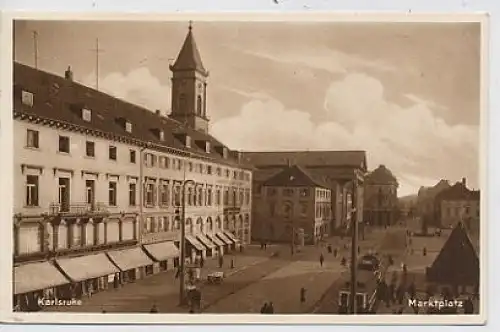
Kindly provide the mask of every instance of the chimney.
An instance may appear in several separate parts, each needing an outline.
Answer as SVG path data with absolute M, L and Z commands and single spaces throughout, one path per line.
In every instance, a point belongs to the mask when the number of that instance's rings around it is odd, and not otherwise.
M 65 79 L 69 81 L 73 81 L 73 73 L 70 66 L 68 66 L 67 70 L 65 72 Z
M 462 181 L 462 184 L 465 188 L 466 186 L 466 179 L 467 178 L 463 177 L 461 183 Z
M 159 116 L 161 115 L 161 112 L 158 108 L 155 112 L 156 115 Z

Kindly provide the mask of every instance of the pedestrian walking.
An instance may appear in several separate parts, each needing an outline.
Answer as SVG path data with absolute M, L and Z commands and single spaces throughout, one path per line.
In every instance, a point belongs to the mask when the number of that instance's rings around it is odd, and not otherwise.
M 334 257 L 336 258 L 338 255 L 338 248 L 335 248 L 334 251 Z
M 357 248 L 357 253 L 360 254 L 361 249 L 359 245 Z
M 153 305 L 150 310 L 150 313 L 158 313 L 158 309 L 156 305 L 157 304 L 153 304 Z
M 328 253 L 332 253 L 333 251 L 331 244 L 328 244 L 327 248 L 328 252 Z
M 396 284 L 392 283 L 389 285 L 388 292 L 388 303 L 392 304 L 394 302 L 395 296 L 395 285 Z
M 203 255 L 200 259 L 199 264 L 200 268 L 203 268 L 204 266 L 205 261 L 203 257 Z
M 181 269 L 182 268 L 178 267 L 175 274 L 175 279 L 178 279 L 180 277 Z
M 409 286 L 408 289 L 408 294 L 410 298 L 411 299 L 415 299 L 416 295 L 416 288 L 415 283 L 416 282 L 412 281 Z
M 464 309 L 464 314 L 473 314 L 474 312 L 474 306 L 472 301 L 470 297 L 468 298 L 467 298 L 463 305 Z
M 268 306 L 268 313 L 270 314 L 274 314 L 274 310 L 275 312 L 273 302 L 270 302 Z
M 347 262 L 345 257 L 343 257 L 341 261 L 341 265 L 343 266 L 347 266 L 346 265 Z
M 268 304 L 266 301 L 262 306 L 260 310 L 261 315 L 262 314 L 266 314 L 268 311 Z
M 306 290 L 303 286 L 300 290 L 300 300 L 301 304 L 302 304 L 306 302 Z
M 321 252 L 319 260 L 320 262 L 321 268 L 323 265 L 324 261 L 324 257 L 322 253 Z
M 264 250 L 267 250 L 267 242 L 264 242 Z
M 427 256 L 427 249 L 425 246 L 423 249 L 423 256 Z
M 219 256 L 218 262 L 219 264 L 219 268 L 222 268 L 223 267 L 224 259 L 223 261 L 223 256 Z
M 232 270 L 233 269 L 234 269 L 235 266 L 234 259 L 233 257 L 231 260 L 231 266 L 230 264 Z
M 398 304 L 401 305 L 403 304 L 404 297 L 405 293 L 404 288 L 402 284 L 401 284 L 397 287 L 396 292 L 396 296 Z

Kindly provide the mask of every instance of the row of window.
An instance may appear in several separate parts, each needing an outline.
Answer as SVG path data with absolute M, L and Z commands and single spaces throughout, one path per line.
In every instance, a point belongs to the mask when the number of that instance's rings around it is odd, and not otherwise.
M 212 186 L 206 186 L 198 185 L 198 186 L 186 188 L 186 206 L 220 206 L 222 201 L 224 206 L 250 204 L 250 189 L 224 188 L 217 185 L 214 191 Z M 182 189 L 181 185 L 175 185 L 172 181 L 162 180 L 159 185 L 153 182 L 148 182 L 145 184 L 144 201 L 145 206 L 181 206 L 181 193 Z M 26 175 L 26 206 L 31 207 L 39 207 L 39 194 L 40 188 L 38 175 Z M 58 177 L 59 193 L 59 208 L 61 212 L 69 211 L 70 205 L 70 178 Z M 86 203 L 92 207 L 96 204 L 95 199 L 96 185 L 95 180 L 85 180 L 85 189 Z M 118 206 L 118 181 L 108 181 L 108 206 Z M 137 185 L 134 181 L 128 184 L 129 206 L 136 206 L 137 202 Z
M 281 190 L 281 195 L 285 197 L 293 197 L 298 194 L 301 197 L 309 197 L 312 191 L 308 188 L 287 188 L 265 187 L 265 194 L 270 197 L 277 196 Z M 327 190 L 320 190 L 316 192 L 316 198 L 331 198 L 331 192 Z M 255 189 L 256 196 L 262 194 L 262 187 L 257 185 Z
M 250 172 L 231 170 L 227 168 L 223 170 L 221 167 L 213 167 L 212 165 L 201 163 L 185 162 L 181 159 L 158 156 L 151 153 L 145 153 L 144 164 L 147 167 L 158 167 L 166 169 L 182 170 L 185 166 L 186 171 L 204 174 L 222 176 L 239 180 L 250 181 Z M 37 149 L 39 148 L 39 132 L 28 128 L 26 146 L 30 148 Z M 71 151 L 70 136 L 59 136 L 58 151 L 61 153 L 69 154 Z M 86 141 L 85 149 L 86 153 L 86 157 L 92 158 L 96 158 L 95 147 L 95 142 L 91 141 Z M 111 144 L 108 148 L 108 160 L 117 161 L 117 147 Z M 129 149 L 129 162 L 135 164 L 137 158 L 135 149 Z
M 228 219 L 225 219 L 223 229 L 221 219 L 217 218 L 217 219 L 208 221 L 204 224 L 200 219 L 195 222 L 189 218 L 186 219 L 186 231 L 189 233 L 194 233 L 195 231 L 204 232 L 211 232 L 215 229 L 221 230 L 222 229 L 228 230 L 237 229 L 244 227 L 248 228 L 250 225 L 249 216 L 247 213 L 241 223 L 234 220 L 232 224 Z M 143 234 L 152 233 L 176 231 L 180 230 L 180 221 L 178 217 L 173 217 L 166 216 L 162 217 L 147 217 L 143 226 Z
M 281 205 L 277 205 L 276 202 L 269 202 L 269 206 L 270 216 L 280 215 L 284 217 L 282 218 L 290 220 L 294 217 L 294 203 L 290 202 L 285 202 Z M 316 204 L 315 218 L 320 218 L 324 217 L 326 218 L 331 216 L 331 207 L 327 204 Z M 301 202 L 299 205 L 299 215 L 302 217 L 307 217 L 308 215 L 309 203 Z
M 449 207 L 445 210 L 446 216 L 453 217 L 468 216 L 472 216 L 471 209 L 468 205 L 464 207 Z M 480 217 L 480 210 L 478 207 L 475 212 L 476 212 L 476 217 Z

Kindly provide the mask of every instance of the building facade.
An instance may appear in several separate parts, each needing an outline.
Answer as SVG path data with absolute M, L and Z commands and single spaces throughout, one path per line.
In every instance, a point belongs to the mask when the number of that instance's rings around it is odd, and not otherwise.
M 143 276 L 174 267 L 178 263 L 182 208 L 185 207 L 187 256 L 218 256 L 240 244 L 249 243 L 251 234 L 252 168 L 242 163 L 240 153 L 229 148 L 208 134 L 205 100 L 208 73 L 203 69 L 191 28 L 173 67 L 173 106 L 171 116 L 144 109 L 74 82 L 70 68 L 60 77 L 18 63 L 14 64 L 14 202 L 14 238 L 15 302 L 23 306 L 47 290 L 53 293 L 59 287 L 72 287 L 59 292 L 80 295 Z M 30 274 L 46 280 L 42 282 L 29 278 Z
M 436 208 L 435 199 L 438 194 L 442 191 L 451 187 L 448 180 L 441 179 L 437 184 L 432 187 L 421 187 L 418 192 L 416 206 L 417 218 L 419 218 L 423 228 L 425 228 L 428 226 L 439 226 L 440 214 Z
M 332 191 L 327 185 L 316 179 L 299 166 L 292 166 L 283 170 L 263 183 L 260 195 L 253 202 L 254 228 L 253 238 L 260 241 L 269 242 L 290 242 L 293 235 L 296 239 L 299 234 L 303 234 L 304 243 L 309 244 L 317 243 L 322 237 L 328 234 L 328 229 L 332 219 L 331 198 Z
M 389 169 L 384 166 L 386 165 L 380 165 L 378 168 L 371 172 L 365 177 L 364 204 L 364 221 L 372 225 L 381 226 L 387 226 L 394 225 L 397 221 L 399 208 L 397 192 L 399 184 L 396 178 Z
M 460 182 L 458 182 L 449 188 L 442 191 L 436 197 L 437 210 L 440 216 L 439 224 L 445 228 L 452 228 L 461 223 L 470 234 L 478 234 L 480 227 L 480 192 L 478 191 L 468 189 L 466 185 L 466 180 L 465 178 Z
M 265 194 L 263 184 L 269 179 L 292 165 L 297 165 L 320 182 L 328 186 L 331 211 L 330 223 L 326 228 L 326 233 L 345 232 L 352 221 L 353 211 L 363 211 L 364 197 L 364 177 L 367 167 L 365 151 L 289 151 L 285 152 L 243 152 L 243 161 L 254 166 L 253 179 L 253 200 L 262 202 L 268 198 Z M 363 218 L 363 213 L 356 213 L 357 222 L 362 224 Z M 260 236 L 257 230 L 252 234 L 256 239 Z M 254 216 L 253 223 L 258 223 L 258 217 Z M 253 212 L 256 212 L 258 208 L 255 203 Z

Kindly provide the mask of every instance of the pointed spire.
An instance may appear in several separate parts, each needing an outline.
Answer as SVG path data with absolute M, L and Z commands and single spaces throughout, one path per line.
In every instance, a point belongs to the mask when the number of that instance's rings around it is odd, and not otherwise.
M 170 66 L 171 70 L 196 70 L 208 76 L 208 73 L 204 67 L 202 62 L 201 57 L 194 38 L 193 33 L 192 21 L 189 22 L 188 32 L 183 45 L 175 62 L 173 66 Z

